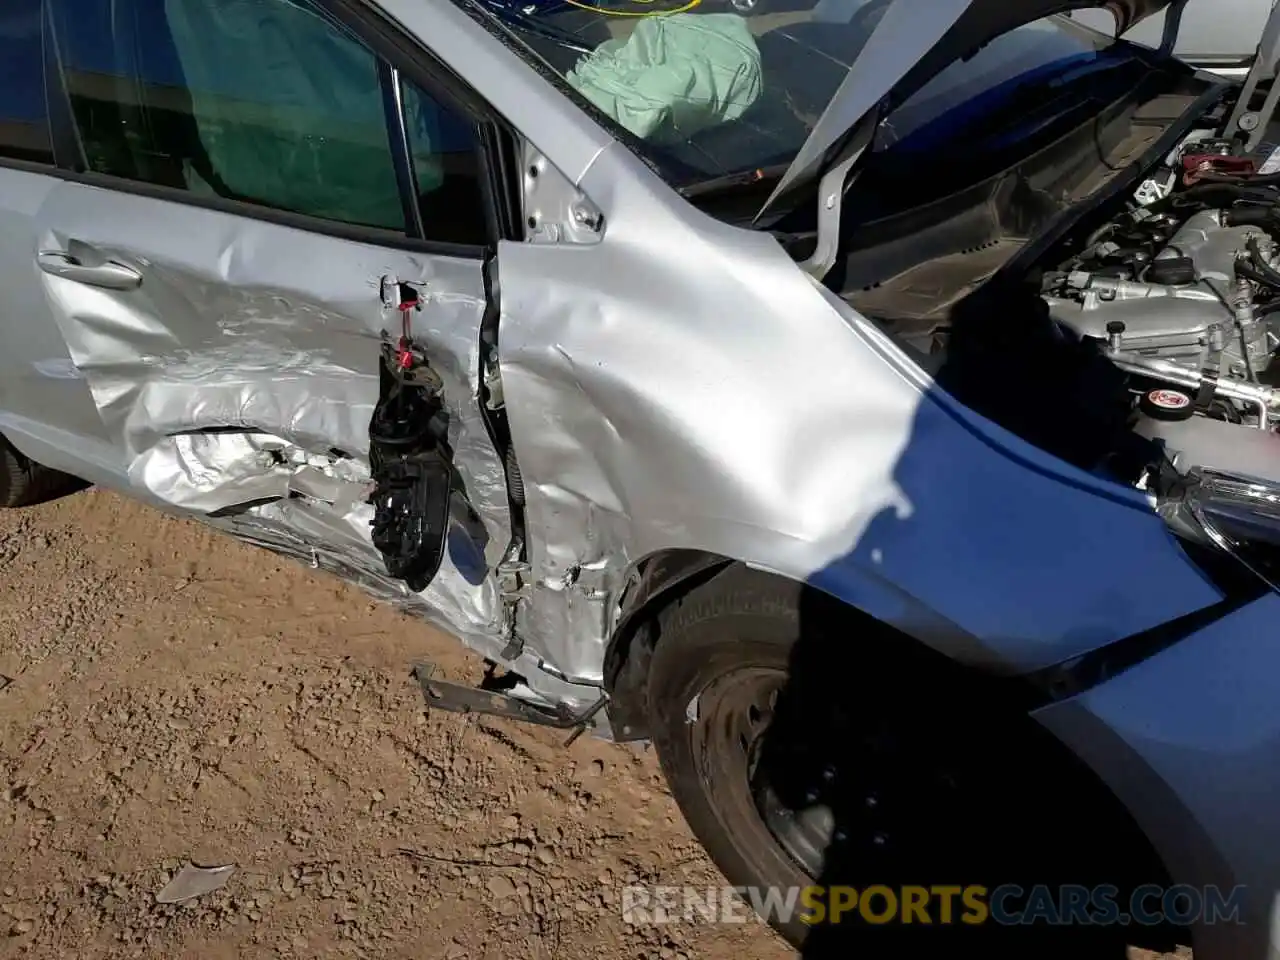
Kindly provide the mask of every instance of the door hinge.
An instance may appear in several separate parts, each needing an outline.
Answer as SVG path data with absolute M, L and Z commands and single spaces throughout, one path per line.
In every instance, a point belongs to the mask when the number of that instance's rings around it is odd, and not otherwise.
M 501 372 L 497 363 L 490 362 L 485 364 L 483 374 L 484 390 L 484 400 L 486 407 L 490 410 L 495 411 L 503 409 L 505 401 Z
M 513 661 L 523 653 L 524 642 L 517 632 L 517 608 L 521 601 L 528 599 L 531 594 L 531 565 L 522 558 L 523 544 L 516 539 L 508 549 L 507 557 L 496 566 L 495 573 L 502 606 L 502 632 L 506 645 L 500 656 L 507 661 Z
M 531 567 L 528 562 L 521 560 L 508 560 L 499 563 L 496 569 L 500 593 L 504 603 L 512 603 L 529 598 L 531 585 L 529 578 Z

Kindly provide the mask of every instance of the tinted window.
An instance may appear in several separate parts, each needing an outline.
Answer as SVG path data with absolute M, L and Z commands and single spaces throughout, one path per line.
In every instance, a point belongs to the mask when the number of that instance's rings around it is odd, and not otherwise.
M 0 4 L 0 156 L 49 163 L 53 162 L 46 112 L 43 77 L 40 0 L 3 0 Z
M 347 223 L 403 231 L 405 226 L 379 84 L 377 57 L 310 0 L 56 0 L 56 36 L 88 170 L 212 197 L 220 197 Z M 448 114 L 435 102 L 419 96 L 414 109 L 437 125 Z M 431 239 L 454 240 L 459 225 L 436 222 L 427 230 Z M 444 163 L 424 142 L 425 162 Z M 473 148 L 472 130 L 464 127 L 458 134 Z M 477 208 L 467 231 L 484 224 Z
M 425 234 L 430 238 L 468 244 L 483 244 L 488 236 L 480 183 L 480 166 L 474 129 L 470 122 L 440 108 L 436 102 L 414 84 L 406 82 L 403 86 L 403 99 L 408 137 L 420 210 Z

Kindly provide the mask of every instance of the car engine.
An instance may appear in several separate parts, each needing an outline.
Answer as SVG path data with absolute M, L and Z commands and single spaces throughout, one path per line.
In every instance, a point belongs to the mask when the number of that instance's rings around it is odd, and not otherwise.
M 1102 339 L 1138 356 L 1179 363 L 1193 370 L 1210 370 L 1220 377 L 1254 381 L 1269 368 L 1277 338 L 1268 332 L 1266 316 L 1255 301 L 1266 289 L 1251 277 L 1254 272 L 1273 271 L 1273 241 L 1256 226 L 1233 226 L 1229 210 L 1213 209 L 1196 212 L 1180 224 L 1172 214 L 1135 215 L 1107 231 L 1108 237 L 1119 234 L 1125 247 L 1110 238 L 1093 246 L 1096 267 L 1085 263 L 1057 278 L 1047 294 L 1055 317 L 1078 334 Z
M 1139 414 L 1136 433 L 1161 441 L 1178 469 L 1211 465 L 1280 481 L 1280 442 L 1273 434 L 1280 420 L 1280 364 L 1274 363 L 1280 334 L 1280 177 L 1233 168 L 1222 174 L 1212 155 L 1196 144 L 1170 160 L 1180 182 L 1161 197 L 1144 197 L 1089 236 L 1075 256 L 1043 275 L 1041 291 L 1054 320 L 1080 338 L 1097 342 L 1108 360 L 1129 376 Z

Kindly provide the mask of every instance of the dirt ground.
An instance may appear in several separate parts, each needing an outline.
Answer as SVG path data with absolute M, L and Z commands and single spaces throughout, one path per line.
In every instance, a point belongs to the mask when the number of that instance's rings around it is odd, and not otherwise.
M 434 659 L 450 679 L 478 677 L 480 663 L 443 634 L 375 603 L 335 579 L 105 493 L 90 491 L 39 508 L 0 512 L 0 676 L 0 768 L 0 957 L 178 957 L 633 958 L 781 959 L 791 952 L 763 925 L 629 927 L 622 922 L 618 891 L 625 883 L 721 884 L 664 788 L 653 754 L 584 738 L 565 750 L 563 734 L 487 719 L 426 713 L 407 672 L 417 659 Z M 181 905 L 160 905 L 154 895 L 187 859 L 238 866 L 225 888 Z

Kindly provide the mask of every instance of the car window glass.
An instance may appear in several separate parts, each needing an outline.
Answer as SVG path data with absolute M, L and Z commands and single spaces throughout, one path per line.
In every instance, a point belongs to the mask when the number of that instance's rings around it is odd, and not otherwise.
M 604 117 L 625 142 L 677 188 L 712 187 L 718 182 L 758 191 L 755 182 L 778 177 L 794 161 L 861 57 L 911 54 L 913 37 L 904 32 L 875 33 L 890 9 L 916 9 L 927 19 L 929 0 L 540 0 L 475 0 L 519 41 L 514 49 L 558 74 L 575 95 Z M 893 144 L 927 127 L 928 137 L 914 136 L 913 149 L 957 129 L 956 120 L 988 112 L 1002 95 L 1033 80 L 1056 82 L 1071 69 L 1127 63 L 1143 67 L 1126 46 L 1055 18 L 1023 26 L 960 58 L 893 113 L 877 141 L 877 148 Z M 863 50 L 874 35 L 873 50 Z
M 56 0 L 55 11 L 57 46 L 89 170 L 211 197 L 219 197 L 347 223 L 403 231 L 405 224 L 380 90 L 376 55 L 309 0 L 102 0 L 92 3 Z M 455 240 L 457 225 L 436 222 L 430 239 Z M 477 211 L 467 229 L 473 233 L 483 222 Z M 429 112 L 446 113 L 431 101 Z
M 442 108 L 415 84 L 406 81 L 402 85 L 402 97 L 417 194 L 425 235 L 430 238 L 470 244 L 484 244 L 488 235 L 481 183 L 480 164 L 474 128 L 470 121 Z
M 43 78 L 40 0 L 5 0 L 0 5 L 0 157 L 47 163 L 54 162 L 47 120 Z

